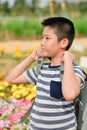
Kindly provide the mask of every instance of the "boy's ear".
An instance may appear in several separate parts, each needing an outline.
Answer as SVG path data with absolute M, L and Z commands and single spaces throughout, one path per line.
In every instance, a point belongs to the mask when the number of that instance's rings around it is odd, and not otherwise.
M 66 38 L 65 38 L 61 40 L 61 48 L 64 49 L 67 47 L 68 43 L 68 39 Z

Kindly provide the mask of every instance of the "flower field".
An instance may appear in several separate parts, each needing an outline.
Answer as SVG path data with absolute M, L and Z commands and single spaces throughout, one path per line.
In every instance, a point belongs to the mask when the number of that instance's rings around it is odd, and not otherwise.
M 25 116 L 24 115 L 28 110 L 32 104 L 34 99 L 36 95 L 36 86 L 28 85 L 11 85 L 9 84 L 5 81 L 1 81 L 0 84 L 0 130 L 9 130 L 7 129 L 12 130 L 26 130 L 28 129 L 29 117 L 25 120 L 25 122 L 21 124 L 19 121 L 20 121 L 21 117 Z
M 20 120 L 28 110 L 31 106 L 33 102 L 36 95 L 36 86 L 32 86 L 31 84 L 19 84 L 21 85 L 13 84 L 9 84 L 7 83 L 9 82 L 5 81 L 5 77 L 13 67 L 17 64 L 32 52 L 34 48 L 29 48 L 29 51 L 24 52 L 22 51 L 20 46 L 16 46 L 14 47 L 14 51 L 10 54 L 7 49 L 6 47 L 2 46 L 0 49 L 0 61 L 1 59 L 0 66 L 0 130 L 28 130 L 29 124 L 29 115 L 27 118 L 23 123 L 20 123 Z
M 36 93 L 36 87 L 31 85 L 32 84 L 24 85 L 26 84 L 16 85 L 17 84 L 13 85 L 9 84 L 5 81 L 0 81 L 0 98 L 4 98 L 2 99 L 9 101 L 9 100 L 18 99 L 25 98 L 23 99 L 32 101 L 33 99 L 34 97 L 35 99 Z
M 13 85 L 9 84 L 5 81 L 0 81 L 0 130 L 26 130 L 28 129 L 29 117 L 25 120 L 25 122 L 21 124 L 19 121 L 20 121 L 21 117 L 25 116 L 24 115 L 28 110 L 32 104 L 34 99 L 36 95 L 36 86 L 28 85 Z
M 31 84 L 24 84 L 16 85 L 18 84 L 11 85 L 13 84 L 8 84 L 8 82 L 6 82 L 5 78 L 11 70 L 12 69 L 20 62 L 30 54 L 34 49 L 39 47 L 39 45 L 38 43 L 33 46 L 31 45 L 27 51 L 22 51 L 21 45 L 17 44 L 14 46 L 13 47 L 11 51 L 9 51 L 2 43 L 2 46 L 0 46 L 0 130 L 28 130 L 29 128 L 29 115 L 23 123 L 20 123 L 20 120 L 28 110 L 31 106 L 33 102 L 36 95 L 36 86 L 32 86 Z M 78 62 L 79 64 L 80 57 L 83 55 L 87 56 L 87 48 L 86 46 L 84 52 L 79 52 L 73 51 L 73 52 L 76 56 L 77 57 L 76 62 Z M 31 67 L 37 63 L 33 63 Z M 82 43 L 84 43 L 83 41 Z
M 27 130 L 29 126 L 28 123 L 29 125 L 29 117 L 22 123 L 20 123 L 21 116 L 22 118 L 24 115 L 30 107 L 32 105 L 32 101 L 26 100 L 24 100 L 24 98 L 19 99 L 21 100 L 14 99 L 9 102 L 6 101 L 2 99 L 0 99 L 0 130 Z

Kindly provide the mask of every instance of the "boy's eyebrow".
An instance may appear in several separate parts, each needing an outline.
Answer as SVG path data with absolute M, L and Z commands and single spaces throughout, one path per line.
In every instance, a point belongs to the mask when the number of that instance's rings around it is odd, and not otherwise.
M 42 35 L 46 36 L 50 36 L 52 35 L 42 33 L 41 36 L 44 36 Z

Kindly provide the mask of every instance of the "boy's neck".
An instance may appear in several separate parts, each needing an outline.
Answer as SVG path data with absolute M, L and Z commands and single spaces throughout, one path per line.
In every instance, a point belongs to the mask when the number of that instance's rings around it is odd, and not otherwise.
M 51 66 L 56 66 L 61 65 L 62 62 L 63 52 L 62 50 L 59 54 L 58 52 L 58 55 L 54 56 L 56 57 L 51 58 Z
M 53 59 L 51 60 L 51 64 L 49 65 L 53 66 L 57 66 L 61 64 L 61 60 L 57 58 L 58 59 Z

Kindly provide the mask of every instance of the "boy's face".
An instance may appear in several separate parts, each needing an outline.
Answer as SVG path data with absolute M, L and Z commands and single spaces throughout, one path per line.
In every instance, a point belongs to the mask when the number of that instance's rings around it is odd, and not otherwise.
M 59 45 L 61 45 L 59 41 L 58 43 L 58 39 L 56 33 L 55 35 L 55 30 L 49 26 L 46 26 L 46 28 L 45 26 L 42 34 L 41 43 L 42 55 L 45 57 L 51 57 L 52 58 L 58 56 L 58 55 L 61 50 L 61 46 Z

